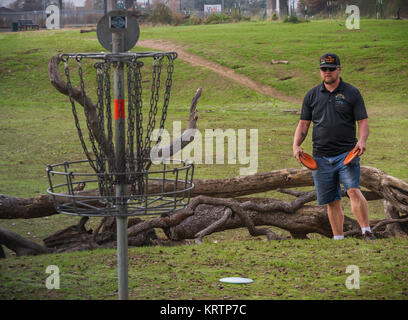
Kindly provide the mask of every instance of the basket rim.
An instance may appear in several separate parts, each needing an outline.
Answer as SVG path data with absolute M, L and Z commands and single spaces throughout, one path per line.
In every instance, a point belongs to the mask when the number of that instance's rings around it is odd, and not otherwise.
M 193 176 L 194 166 L 192 162 L 176 159 L 173 163 L 176 167 L 168 169 L 165 167 L 172 164 L 161 163 L 163 170 L 146 171 L 142 172 L 108 173 L 87 173 L 75 172 L 75 165 L 82 164 L 89 164 L 88 160 L 67 161 L 52 165 L 46 166 L 49 182 L 49 186 L 45 192 L 51 196 L 57 211 L 63 214 L 82 216 L 128 216 L 161 214 L 174 212 L 187 206 L 191 197 L 191 191 L 194 187 Z M 81 191 L 75 191 L 75 187 L 82 183 L 89 184 L 95 183 L 99 184 L 100 180 L 110 176 L 113 181 L 120 175 L 130 178 L 138 174 L 143 175 L 146 183 L 146 189 L 142 190 L 141 194 L 132 194 L 132 190 L 128 188 L 132 183 L 124 183 L 127 190 L 125 194 L 100 194 L 98 188 Z M 120 213 L 117 206 L 126 206 L 125 214 Z M 61 166 L 63 171 L 53 170 Z M 56 177 L 65 177 L 58 181 Z M 154 181 L 154 188 L 150 187 Z M 117 185 L 115 180 L 112 186 Z M 97 203 L 103 204 L 100 208 Z M 87 193 L 87 191 L 94 192 L 96 193 Z M 158 187 L 155 182 L 159 182 Z M 181 164 L 180 168 L 176 166 Z
M 50 164 L 46 166 L 46 172 L 57 175 L 64 175 L 87 176 L 96 176 L 100 177 L 113 175 L 116 176 L 137 175 L 140 174 L 146 175 L 158 173 L 163 173 L 186 170 L 190 168 L 194 167 L 194 163 L 189 160 L 172 159 L 171 162 L 177 162 L 184 165 L 183 167 L 178 167 L 169 169 L 149 171 L 145 170 L 141 171 L 125 172 L 103 172 L 99 173 L 95 172 L 91 173 L 86 173 L 80 172 L 76 173 L 73 171 L 56 171 L 51 168 L 64 166 L 69 165 L 67 166 L 83 163 L 89 163 L 89 160 L 86 159 L 82 160 L 67 161 L 55 164 Z M 160 164 L 164 166 L 173 164 L 171 163 L 166 163 L 162 162 L 155 165 L 160 165 Z
M 131 60 L 150 57 L 157 58 L 168 56 L 172 56 L 173 60 L 177 59 L 178 55 L 177 52 L 171 51 L 165 52 L 167 51 L 158 51 L 136 52 L 123 52 L 117 53 L 106 52 L 102 52 L 80 53 L 63 53 L 58 56 L 62 61 L 66 61 L 71 58 L 76 59 L 78 62 L 84 58 L 91 59 L 110 60 L 114 61 Z

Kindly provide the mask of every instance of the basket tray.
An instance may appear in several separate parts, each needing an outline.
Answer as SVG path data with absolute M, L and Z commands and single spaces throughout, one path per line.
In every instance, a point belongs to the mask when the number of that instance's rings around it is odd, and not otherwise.
M 194 186 L 192 180 L 194 168 L 193 163 L 182 162 L 167 164 L 161 164 L 158 169 L 154 168 L 148 172 L 134 173 L 86 173 L 90 168 L 88 160 L 83 160 L 50 165 L 47 168 L 48 177 L 50 186 L 46 192 L 52 196 L 56 208 L 59 213 L 82 216 L 129 216 L 144 215 L 167 214 L 183 208 L 189 203 L 191 191 Z M 116 196 L 116 186 L 114 181 L 119 177 L 131 180 L 135 175 L 139 175 L 139 179 L 143 181 L 143 190 L 133 189 L 131 183 L 124 185 L 124 191 L 121 196 Z

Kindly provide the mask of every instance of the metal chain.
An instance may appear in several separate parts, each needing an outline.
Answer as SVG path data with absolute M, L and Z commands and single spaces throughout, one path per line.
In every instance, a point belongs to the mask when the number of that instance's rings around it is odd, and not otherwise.
M 167 111 L 169 103 L 170 98 L 170 94 L 172 83 L 172 76 L 174 71 L 174 67 L 173 62 L 174 58 L 171 54 L 167 56 L 168 60 L 167 72 L 166 87 L 164 97 L 162 112 L 162 115 L 159 127 L 161 131 L 164 127 L 164 124 L 167 117 Z M 160 142 L 159 138 L 156 144 L 156 145 Z
M 137 156 L 137 172 L 139 173 L 138 180 L 138 186 L 139 194 L 143 194 L 145 187 L 145 177 L 143 171 L 144 163 L 146 160 L 143 154 L 143 121 L 142 106 L 143 108 L 142 99 L 142 78 L 141 69 L 143 65 L 143 62 L 136 60 L 134 65 L 135 93 L 136 114 L 136 118 Z
M 143 162 L 144 161 L 142 152 L 144 148 L 143 141 L 143 115 L 142 110 L 143 106 L 142 95 L 142 78 L 141 69 L 143 65 L 143 62 L 135 60 L 135 64 L 136 64 L 134 69 L 135 73 L 134 74 L 134 78 L 136 83 L 135 88 L 136 115 L 136 131 L 138 149 L 137 147 L 138 159 L 138 163 L 139 161 Z
M 141 194 L 144 188 L 143 162 L 142 154 L 143 146 L 143 119 L 141 110 L 142 106 L 142 99 L 141 74 L 140 69 L 143 65 L 143 63 L 134 59 L 127 63 L 128 71 L 128 93 L 129 107 L 128 130 L 128 149 L 129 169 L 130 173 L 129 176 L 131 187 L 131 191 L 134 196 L 136 193 Z M 134 155 L 134 136 L 135 128 L 136 130 L 136 161 Z M 136 183 L 138 186 L 138 192 L 136 192 Z M 135 121 L 136 122 L 136 129 L 135 127 Z M 137 165 L 135 166 L 135 160 Z
M 104 65 L 104 86 L 106 111 L 107 129 L 108 133 L 107 138 L 107 152 L 108 164 L 110 172 L 113 172 L 115 169 L 115 154 L 113 140 L 112 114 L 111 101 L 111 88 L 110 75 L 111 65 L 110 61 L 105 61 Z
M 68 63 L 69 59 L 68 57 L 64 59 L 63 58 L 64 67 L 64 71 L 66 76 L 69 99 L 71 103 L 75 124 L 79 138 L 85 154 L 89 162 L 89 163 L 95 172 L 97 172 L 97 169 L 92 158 L 90 156 L 85 142 L 83 137 L 81 128 L 79 122 L 78 116 L 76 111 L 75 102 L 72 95 L 72 85 L 69 72 L 69 68 Z
M 123 183 L 127 183 L 125 179 L 126 179 L 126 174 L 125 176 L 127 164 L 126 163 L 126 151 L 125 153 L 125 157 L 122 159 L 117 159 L 115 156 L 116 160 L 116 171 L 118 174 L 116 178 L 119 184 Z M 115 63 L 114 61 L 114 67 L 117 68 L 123 68 L 124 66 L 123 62 L 116 61 Z M 119 132 L 119 141 L 125 141 L 126 139 L 127 138 L 123 136 L 123 132 L 121 129 Z M 123 84 L 122 81 L 118 81 L 118 92 L 123 92 L 122 87 Z M 116 149 L 121 147 L 123 146 L 115 146 Z M 125 97 L 119 97 L 122 99 Z M 119 100 L 119 104 L 121 105 L 121 103 Z M 126 144 L 124 147 L 126 148 Z
M 133 65 L 130 61 L 126 63 L 127 69 L 127 74 L 128 96 L 128 115 L 127 140 L 127 148 L 126 152 L 127 160 L 128 166 L 127 164 L 129 174 L 128 175 L 129 182 L 132 186 L 131 193 L 134 194 L 135 192 L 134 182 L 136 178 L 135 177 L 134 148 L 134 143 L 135 121 L 135 107 L 134 94 L 133 92 L 134 88 Z
M 81 129 L 73 96 L 73 89 L 70 77 L 68 62 L 69 57 L 62 57 L 69 95 L 76 127 L 81 144 L 90 165 L 96 173 L 106 173 L 100 176 L 100 194 L 114 196 L 114 184 L 125 174 L 127 178 L 126 183 L 131 183 L 132 195 L 143 194 L 147 177 L 145 173 L 152 163 L 150 157 L 151 143 L 151 135 L 156 125 L 156 119 L 160 97 L 161 81 L 163 62 L 163 58 L 167 57 L 168 63 L 166 68 L 167 76 L 165 83 L 161 118 L 159 128 L 163 130 L 167 115 L 174 68 L 174 61 L 178 54 L 173 53 L 154 54 L 150 99 L 150 108 L 145 133 L 143 124 L 142 77 L 141 69 L 144 63 L 137 57 L 122 61 L 113 60 L 105 57 L 104 61 L 95 63 L 97 91 L 97 113 L 98 127 L 97 132 L 93 132 L 89 117 L 89 111 L 84 107 L 87 128 L 92 149 L 96 159 L 91 158 Z M 111 96 L 111 66 L 122 67 L 126 64 L 127 77 L 128 113 L 126 137 L 119 137 L 119 141 L 126 141 L 125 159 L 116 159 L 115 149 L 119 147 L 113 144 L 113 126 Z M 86 99 L 85 85 L 83 76 L 82 55 L 72 56 L 77 60 L 82 103 L 85 107 Z M 106 171 L 120 173 L 114 180 Z M 120 82 L 118 90 L 122 92 L 121 86 L 125 83 Z
M 156 120 L 155 119 L 157 112 L 157 106 L 159 98 L 160 81 L 163 56 L 155 56 L 154 59 L 153 69 L 152 76 L 152 81 L 151 94 L 150 105 L 149 118 L 147 126 L 147 130 L 145 138 L 143 157 L 148 158 L 150 153 L 151 147 L 151 136 L 152 132 L 155 127 Z
M 100 152 L 97 148 L 95 142 L 95 136 L 92 129 L 89 119 L 89 112 L 87 107 L 86 106 L 86 97 L 85 86 L 83 77 L 82 62 L 82 57 L 78 57 L 76 58 L 78 65 L 78 69 L 80 84 L 82 100 L 82 103 L 84 110 L 85 115 L 86 123 L 88 129 L 89 139 L 91 143 L 92 150 L 94 154 L 96 159 L 97 169 L 97 173 L 105 172 L 104 168 L 104 164 L 100 154 Z
M 170 94 L 172 83 L 172 78 L 174 70 L 174 66 L 173 61 L 177 58 L 177 54 L 175 53 L 168 53 L 170 54 L 166 54 L 168 60 L 167 71 L 167 75 L 165 91 L 164 97 L 163 101 L 162 114 L 159 127 L 160 132 L 159 133 L 159 137 L 156 142 L 155 146 L 159 144 L 161 141 L 161 135 L 162 131 L 164 128 L 164 124 L 167 117 L 167 111 L 169 103 L 170 98 Z M 145 165 L 145 170 L 149 169 L 152 163 L 150 159 L 149 160 Z M 145 151 L 150 153 L 151 148 L 150 147 L 150 143 L 149 144 L 149 148 Z M 148 136 L 149 140 L 149 143 L 150 141 L 150 136 Z
M 93 64 L 96 70 L 97 92 L 97 99 L 98 97 L 97 105 L 98 131 L 98 140 L 101 151 L 101 156 L 103 163 L 103 168 L 102 172 L 106 172 L 105 167 L 105 160 L 103 155 L 105 154 L 105 141 L 104 118 L 104 104 L 103 95 L 104 97 L 103 88 L 104 90 L 103 83 L 103 62 Z M 100 195 L 107 195 L 108 193 L 107 186 L 108 188 L 108 181 L 102 176 L 98 176 L 98 183 Z

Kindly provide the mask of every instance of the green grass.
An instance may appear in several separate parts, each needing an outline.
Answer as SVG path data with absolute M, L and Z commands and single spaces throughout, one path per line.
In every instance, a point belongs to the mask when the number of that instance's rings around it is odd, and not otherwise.
M 333 51 L 341 57 L 343 68 L 343 77 L 360 89 L 370 108 L 381 108 L 381 113 L 391 115 L 396 110 L 392 107 L 395 103 L 400 107 L 405 105 L 407 95 L 404 82 L 407 77 L 407 63 L 403 57 L 408 49 L 408 21 L 374 20 L 361 20 L 361 30 L 347 30 L 342 20 L 322 20 L 297 25 L 265 22 L 253 22 L 236 24 L 181 27 L 170 29 L 166 27 L 143 30 L 141 38 L 171 39 L 188 47 L 188 51 L 202 56 L 228 67 L 242 66 L 235 71 L 246 75 L 262 83 L 270 85 L 290 95 L 301 99 L 312 84 L 321 81 L 316 67 L 321 54 L 328 51 Z M 270 65 L 271 59 L 282 59 L 289 60 L 289 65 Z M 283 76 L 293 76 L 292 80 L 278 81 Z
M 406 240 L 397 239 L 378 240 L 368 243 L 354 238 L 338 242 L 327 239 L 278 241 L 270 242 L 259 239 L 214 243 L 217 236 L 212 236 L 212 241 L 201 245 L 186 245 L 174 247 L 155 247 L 133 248 L 129 249 L 129 298 L 135 299 L 325 299 L 407 299 L 408 291 L 406 284 L 408 269 L 405 258 L 405 253 L 408 248 Z M 117 299 L 116 268 L 117 260 L 115 250 L 95 250 L 79 252 L 7 259 L 0 265 L 0 279 L 2 283 L 0 299 Z M 60 289 L 48 290 L 45 285 L 48 275 L 45 269 L 50 265 L 58 266 L 60 274 Z M 348 276 L 346 270 L 348 265 L 357 265 L 360 273 L 360 289 L 348 289 L 345 284 Z M 252 284 L 238 285 L 220 283 L 219 279 L 232 276 L 248 277 L 254 280 Z
M 368 243 L 352 239 L 337 243 L 313 234 L 310 241 L 295 240 L 268 242 L 262 237 L 252 238 L 244 228 L 215 234 L 205 238 L 203 245 L 153 248 L 130 248 L 130 298 L 138 299 L 407 299 L 406 239 L 387 239 Z M 334 51 L 340 55 L 343 65 L 342 78 L 360 89 L 366 101 L 371 130 L 366 154 L 362 158 L 361 165 L 376 167 L 395 177 L 408 181 L 408 113 L 406 85 L 408 78 L 405 54 L 408 50 L 408 21 L 391 21 L 361 20 L 361 30 L 348 31 L 341 20 L 295 24 L 255 22 L 219 25 L 141 28 L 141 39 L 164 39 L 185 45 L 187 51 L 231 68 L 258 82 L 272 86 L 301 101 L 306 91 L 320 82 L 316 67 L 319 56 L 325 51 Z M 0 193 L 20 197 L 31 197 L 45 192 L 48 186 L 45 170 L 47 164 L 84 158 L 74 125 L 69 100 L 51 86 L 47 73 L 47 62 L 53 55 L 63 52 L 96 52 L 101 50 L 94 33 L 80 34 L 78 30 L 0 33 Z M 182 128 L 186 125 L 191 99 L 199 86 L 204 88 L 198 104 L 199 113 L 198 128 L 204 137 L 206 129 L 235 129 L 258 130 L 258 172 L 299 167 L 291 152 L 293 133 L 298 121 L 300 105 L 280 101 L 253 91 L 203 68 L 193 67 L 178 59 L 175 63 L 174 79 L 166 128 L 172 133 L 173 121 L 182 121 Z M 116 254 L 114 250 L 96 250 L 92 251 L 17 258 L 7 250 L 7 259 L 0 262 L 0 299 L 87 299 L 116 299 Z M 47 236 L 77 222 L 77 218 L 58 215 L 50 217 L 26 220 L 1 220 L 1 225 L 39 243 Z M 239 175 L 239 169 L 248 165 L 196 164 L 195 178 L 221 178 Z M 61 273 L 61 290 L 45 290 L 46 266 L 59 265 Z M 346 267 L 351 264 L 360 266 L 361 290 L 345 289 Z M 218 278 L 238 275 L 254 278 L 254 284 L 236 286 L 221 284 Z M 381 201 L 371 201 L 369 205 L 372 220 L 384 217 Z M 288 59 L 290 65 L 270 65 L 271 59 Z M 285 199 L 292 199 L 274 192 L 259 195 Z M 305 150 L 311 151 L 311 133 L 304 143 Z M 350 215 L 349 202 L 344 199 L 345 214 Z M 88 87 L 94 98 L 95 90 L 91 83 Z M 277 80 L 285 76 L 293 76 L 288 81 Z M 88 224 L 95 225 L 100 221 L 95 218 Z M 90 74 L 92 67 L 87 64 L 85 71 Z M 151 49 L 136 47 L 137 52 Z M 288 235 L 285 231 L 273 229 L 278 233 Z

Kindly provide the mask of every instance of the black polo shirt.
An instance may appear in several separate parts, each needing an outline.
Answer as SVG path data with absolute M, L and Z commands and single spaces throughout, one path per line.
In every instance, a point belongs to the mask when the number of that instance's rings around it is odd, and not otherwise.
M 308 120 L 313 122 L 313 156 L 321 157 L 322 156 L 335 156 L 351 150 L 357 142 L 356 133 L 356 121 L 368 118 L 364 101 L 358 89 L 340 79 L 340 84 L 333 92 L 329 92 L 325 87 L 323 82 L 309 91 L 304 98 L 300 120 Z

